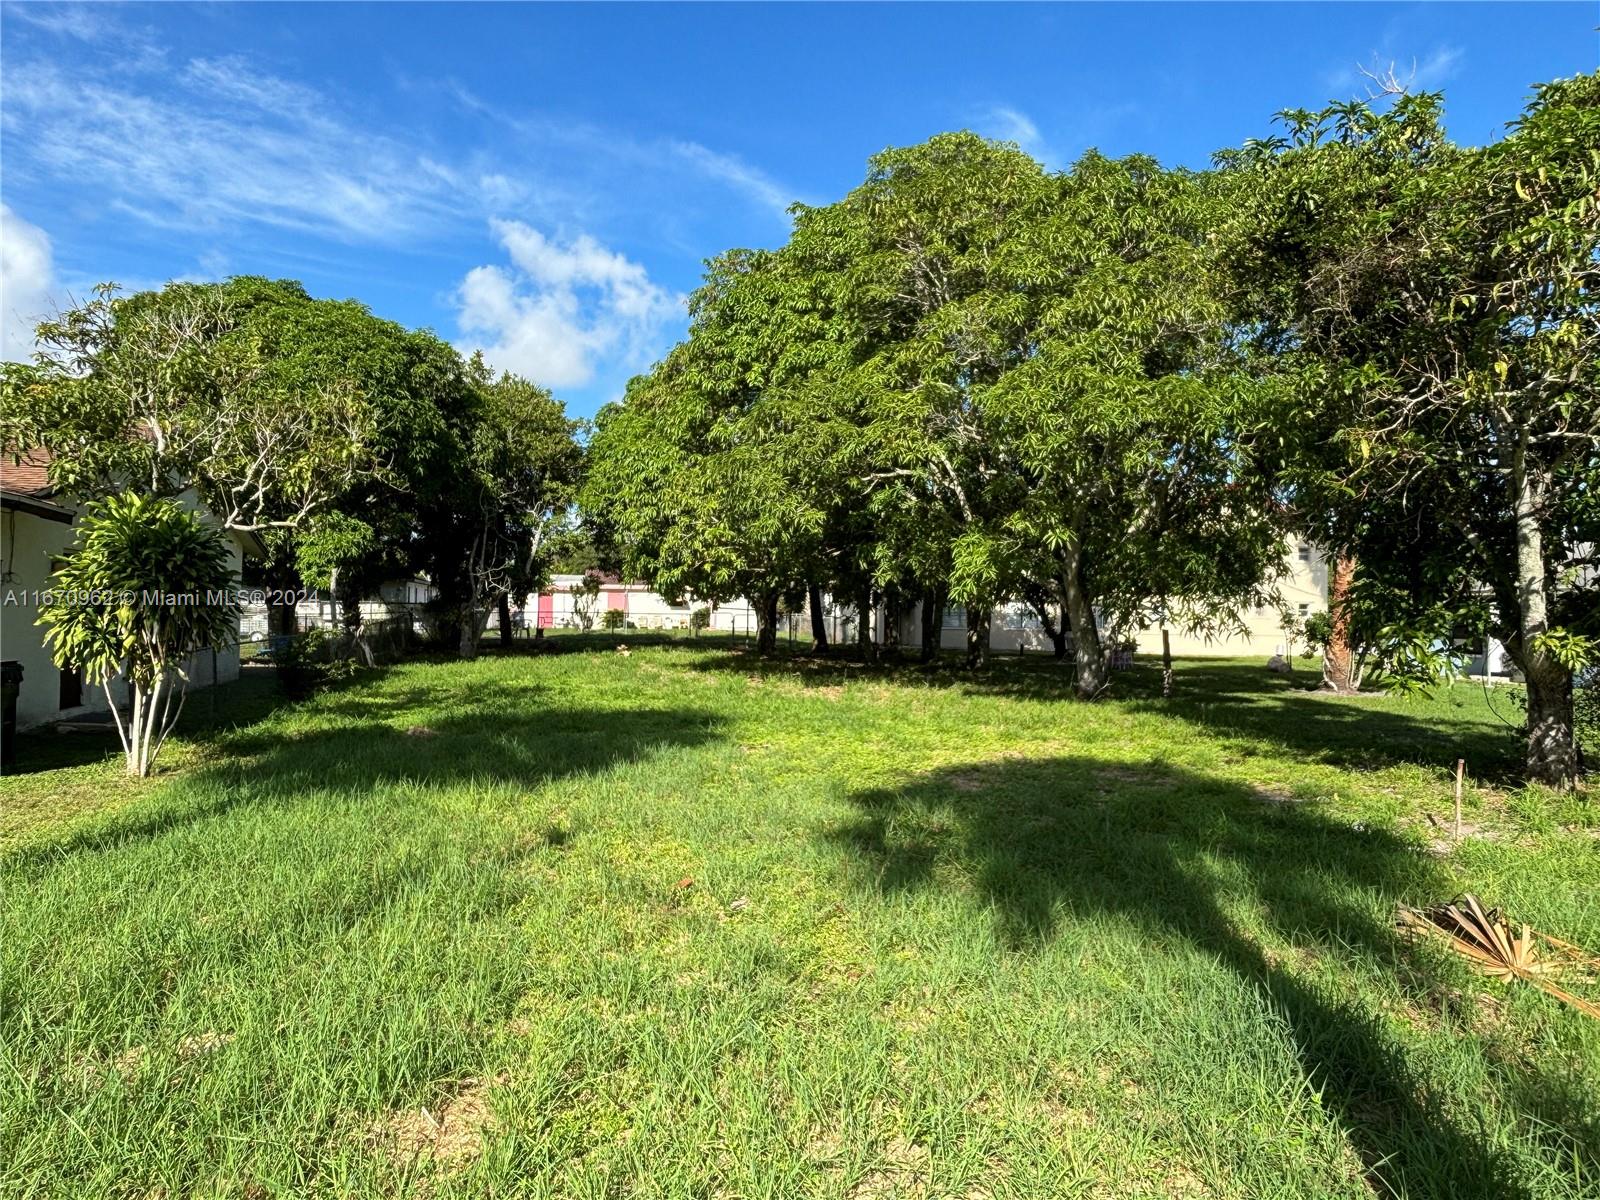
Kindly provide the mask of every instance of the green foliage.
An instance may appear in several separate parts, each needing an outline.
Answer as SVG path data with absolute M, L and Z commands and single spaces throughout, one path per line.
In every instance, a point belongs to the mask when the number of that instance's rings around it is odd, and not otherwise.
M 477 354 L 465 370 L 472 394 L 460 432 L 461 444 L 436 502 L 420 513 L 422 552 L 442 603 L 457 609 L 452 624 L 459 634 L 458 649 L 463 656 L 472 656 L 487 614 L 504 595 L 517 605 L 544 583 L 580 479 L 583 457 L 575 438 L 581 423 L 567 419 L 563 406 L 547 390 L 512 374 L 493 375 Z
M 580 581 L 569 586 L 568 592 L 572 599 L 572 611 L 574 619 L 581 629 L 588 630 L 594 625 L 594 610 L 599 600 L 601 581 L 597 574 L 586 574 Z
M 234 640 L 239 609 L 224 536 L 173 501 L 134 494 L 86 504 L 73 542 L 53 578 L 49 600 L 39 615 L 55 663 L 80 667 L 88 679 L 107 690 L 131 774 L 146 775 L 178 715 L 188 686 L 183 665 L 191 655 L 206 648 Z M 131 705 L 124 724 L 111 689 L 116 680 L 127 686 Z
M 690 619 L 690 629 L 696 634 L 708 628 L 711 623 L 711 609 L 707 606 L 699 606 L 692 611 Z
M 78 496 L 108 495 L 132 487 L 153 495 L 174 495 L 193 488 L 228 528 L 263 529 L 296 525 L 363 479 L 381 472 L 389 425 L 380 394 L 395 364 L 378 361 L 391 342 L 408 336 L 352 302 L 313 301 L 297 283 L 242 277 L 220 284 L 171 284 L 159 291 L 124 295 L 112 284 L 97 288 L 92 299 L 38 326 L 39 360 L 33 367 L 4 366 L 5 444 L 49 449 L 53 482 Z
M 1574 690 L 1574 722 L 1575 736 L 1586 757 L 1586 769 L 1593 775 L 1597 761 L 1600 761 L 1600 673 L 1589 671 Z
M 347 678 L 354 674 L 356 667 L 353 659 L 338 653 L 339 638 L 327 630 L 316 628 L 282 639 L 274 651 L 272 658 L 280 688 L 289 699 L 302 700 L 313 694 L 320 686 L 335 680 Z
M 1310 613 L 1301 624 L 1300 635 L 1304 640 L 1309 654 L 1319 654 L 1324 652 L 1332 636 L 1332 616 L 1328 611 Z
M 627 623 L 625 610 L 616 608 L 609 608 L 601 616 L 601 627 L 606 630 L 619 630 L 624 628 Z
M 1203 179 L 1137 157 L 1115 162 L 1093 154 L 1056 176 L 1017 149 L 964 133 L 875 156 L 863 185 L 832 206 L 799 210 L 792 240 L 778 252 L 733 251 L 714 261 L 693 303 L 691 337 L 598 421 L 583 509 L 623 547 L 627 569 L 670 595 L 778 597 L 815 582 L 854 598 L 869 588 L 941 593 L 977 609 L 1037 585 L 1071 608 L 1081 663 L 1103 669 L 1093 608 L 1117 625 L 1131 624 L 1157 603 L 1180 609 L 1195 627 L 1228 621 L 1256 600 L 1278 554 L 1279 509 L 1254 469 L 1257 397 L 1231 350 L 1223 309 L 1211 294 L 1208 238 L 1221 201 Z
M 1283 479 L 1306 525 L 1320 524 L 1323 544 L 1349 550 L 1398 604 L 1382 615 L 1398 681 L 1415 678 L 1439 607 L 1460 627 L 1482 617 L 1526 674 L 1537 719 L 1529 724 L 1529 777 L 1568 786 L 1575 770 L 1570 719 L 1562 710 L 1573 664 L 1585 659 L 1581 639 L 1600 604 L 1591 552 L 1600 534 L 1593 501 L 1600 479 L 1600 324 L 1595 321 L 1594 264 L 1600 252 L 1600 162 L 1600 73 L 1544 84 L 1507 137 L 1477 150 L 1459 149 L 1443 139 L 1438 96 L 1402 96 L 1386 109 L 1360 103 L 1282 114 L 1290 135 L 1222 157 L 1238 214 L 1228 233 L 1230 275 L 1262 363 L 1282 380 Z

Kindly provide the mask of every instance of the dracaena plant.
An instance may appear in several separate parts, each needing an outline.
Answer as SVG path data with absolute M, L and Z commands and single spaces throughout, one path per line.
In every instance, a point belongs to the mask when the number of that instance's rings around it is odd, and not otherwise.
M 224 641 L 234 632 L 239 611 L 227 547 L 222 534 L 170 499 L 129 494 L 86 505 L 72 548 L 55 574 L 49 599 L 40 617 L 53 658 L 61 667 L 78 666 L 89 681 L 104 688 L 131 775 L 146 776 L 181 712 L 189 683 L 185 663 L 194 653 Z M 126 711 L 120 710 L 112 686 L 120 679 L 128 692 Z

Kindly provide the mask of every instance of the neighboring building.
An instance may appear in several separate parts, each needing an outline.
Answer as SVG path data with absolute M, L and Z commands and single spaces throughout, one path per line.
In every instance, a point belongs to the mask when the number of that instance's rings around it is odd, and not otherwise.
M 1169 632 L 1172 654 L 1179 656 L 1207 656 L 1230 657 L 1297 653 L 1305 648 L 1303 639 L 1289 637 L 1284 628 L 1285 616 L 1298 627 L 1310 615 L 1328 610 L 1328 563 L 1319 548 L 1305 539 L 1290 539 L 1286 545 L 1285 570 L 1276 585 L 1284 608 L 1268 605 L 1258 606 L 1244 615 L 1244 632 L 1209 638 L 1187 634 L 1173 627 Z M 1148 626 L 1133 633 L 1139 653 L 1161 653 L 1160 626 Z
M 49 589 L 56 563 L 73 541 L 78 505 L 52 489 L 47 476 L 48 458 L 36 450 L 15 461 L 10 453 L 0 453 L 0 658 L 21 664 L 23 671 L 17 710 L 18 729 L 108 710 L 105 690 L 86 681 L 80 671 L 56 668 L 37 622 L 39 594 Z M 186 666 L 191 687 L 203 687 L 239 677 L 239 655 L 236 636 L 231 643 L 194 656 Z M 258 542 L 248 535 L 228 534 L 229 567 L 237 576 L 245 553 L 259 554 Z M 192 494 L 179 499 L 209 519 Z
M 1294 623 L 1327 609 L 1327 564 L 1321 552 L 1308 541 L 1292 540 L 1286 545 L 1285 573 L 1276 584 L 1284 607 L 1261 606 L 1245 614 L 1243 632 L 1209 639 L 1170 630 L 1174 655 L 1222 657 L 1280 653 L 1285 650 L 1284 609 Z M 604 575 L 592 612 L 592 627 L 599 629 L 607 609 L 623 610 L 628 629 L 688 629 L 693 610 L 708 603 L 689 597 L 675 605 L 643 583 L 624 583 L 616 575 Z M 584 575 L 559 575 L 512 616 L 515 629 L 578 627 L 572 589 L 583 582 Z M 1033 609 L 1015 600 L 995 608 L 991 624 L 992 653 L 1048 652 L 1053 648 Z M 753 606 L 743 598 L 712 607 L 710 629 L 754 634 L 758 620 Z M 824 596 L 829 639 L 838 645 L 854 641 L 857 612 L 853 603 Z M 960 605 L 949 605 L 944 612 L 940 640 L 943 650 L 965 649 L 966 613 Z M 905 649 L 921 648 L 921 605 L 909 602 L 901 615 L 900 644 Z M 803 612 L 780 617 L 780 636 L 810 639 L 809 616 Z M 1160 628 L 1148 627 L 1129 634 L 1139 654 L 1160 653 Z M 881 603 L 873 614 L 873 638 L 881 644 L 887 619 Z M 491 617 L 489 628 L 497 628 L 497 618 Z
M 379 586 L 377 595 L 361 600 L 360 607 L 363 623 L 373 623 L 409 615 L 419 621 L 422 607 L 436 595 L 433 585 L 424 578 L 414 577 L 388 581 Z M 296 628 L 301 631 L 313 629 L 334 629 L 343 626 L 340 606 L 330 591 L 312 591 L 297 603 L 295 610 Z M 269 632 L 269 612 L 266 603 L 246 605 L 241 622 L 242 637 L 248 641 L 265 641 Z
M 1207 639 L 1171 629 L 1169 635 L 1174 656 L 1231 657 L 1285 652 L 1286 642 L 1282 609 L 1261 605 L 1244 615 L 1245 632 Z M 1291 540 L 1286 548 L 1286 570 L 1277 587 L 1291 620 L 1301 622 L 1309 615 L 1327 610 L 1327 565 L 1320 551 L 1307 541 Z M 991 653 L 1048 652 L 1053 648 L 1034 609 L 1015 600 L 996 608 L 991 616 Z M 966 612 L 958 605 L 950 605 L 943 614 L 940 645 L 949 651 L 966 648 Z M 901 622 L 902 647 L 921 647 L 921 614 L 919 604 L 908 605 Z M 1122 637 L 1135 643 L 1135 653 L 1159 655 L 1161 648 L 1160 626 L 1147 626 Z M 884 620 L 881 609 L 876 615 L 875 636 L 881 641 Z
M 629 628 L 654 630 L 689 629 L 694 609 L 711 606 L 711 629 L 742 633 L 755 631 L 756 613 L 748 601 L 740 599 L 713 606 L 704 601 L 685 596 L 682 603 L 674 604 L 642 583 L 626 583 L 613 573 L 600 575 L 601 588 L 590 615 L 594 629 L 600 629 L 606 610 L 622 610 Z M 513 614 L 514 625 L 520 628 L 577 628 L 580 624 L 572 588 L 582 584 L 586 576 L 575 574 L 554 575 L 546 587 L 528 599 L 520 611 Z M 497 618 L 491 618 L 490 628 L 497 628 Z

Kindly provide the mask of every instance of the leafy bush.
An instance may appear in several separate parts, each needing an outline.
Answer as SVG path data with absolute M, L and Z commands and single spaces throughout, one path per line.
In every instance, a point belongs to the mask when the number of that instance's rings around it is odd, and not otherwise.
M 1306 645 L 1303 656 L 1308 658 L 1324 653 L 1332 637 L 1332 616 L 1330 612 L 1323 611 L 1309 614 L 1302 623 L 1300 633 Z
M 146 776 L 182 710 L 189 684 L 184 665 L 199 650 L 233 641 L 240 609 L 224 536 L 171 499 L 126 494 L 86 505 L 74 543 L 54 577 L 50 597 L 39 618 L 56 665 L 81 667 L 88 679 L 105 689 L 130 774 Z M 128 686 L 128 707 L 125 721 L 110 691 L 116 679 Z
M 277 669 L 278 685 L 285 695 L 293 699 L 302 699 L 308 696 L 328 677 L 328 635 L 320 629 L 314 629 L 281 640 L 272 649 L 272 659 Z
M 692 632 L 696 634 L 710 626 L 711 620 L 711 612 L 709 606 L 702 606 L 693 610 L 690 619 L 690 627 Z
M 623 609 L 612 608 L 606 610 L 602 617 L 602 628 L 609 630 L 619 630 L 624 628 L 626 624 L 626 614 Z

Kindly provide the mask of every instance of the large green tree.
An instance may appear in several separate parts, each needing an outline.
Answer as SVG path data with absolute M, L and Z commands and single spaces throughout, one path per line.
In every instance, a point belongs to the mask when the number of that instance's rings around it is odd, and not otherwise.
M 493 373 L 476 354 L 466 368 L 472 398 L 459 434 L 457 457 L 446 465 L 448 473 L 419 513 L 419 546 L 457 639 L 459 655 L 473 658 L 490 613 L 499 610 L 503 633 L 509 633 L 510 607 L 519 606 L 548 576 L 554 533 L 560 529 L 579 485 L 583 461 L 575 436 L 580 427 L 547 390 L 517 375 Z
M 1596 657 L 1595 501 L 1600 472 L 1600 400 L 1597 396 L 1597 257 L 1600 253 L 1594 146 L 1600 145 L 1600 75 L 1546 84 L 1507 137 L 1478 151 L 1459 150 L 1442 141 L 1437 96 L 1401 97 L 1386 109 L 1360 104 L 1287 115 L 1290 136 L 1229 157 L 1256 181 L 1238 257 L 1288 374 L 1300 383 L 1281 425 L 1291 431 L 1284 480 L 1307 520 L 1319 521 L 1333 545 L 1360 557 L 1370 608 L 1386 617 L 1389 642 L 1414 658 L 1419 639 L 1446 649 L 1463 634 L 1487 631 L 1502 641 L 1525 676 L 1528 692 L 1528 776 L 1558 786 L 1570 786 L 1577 770 L 1571 711 L 1573 671 Z

